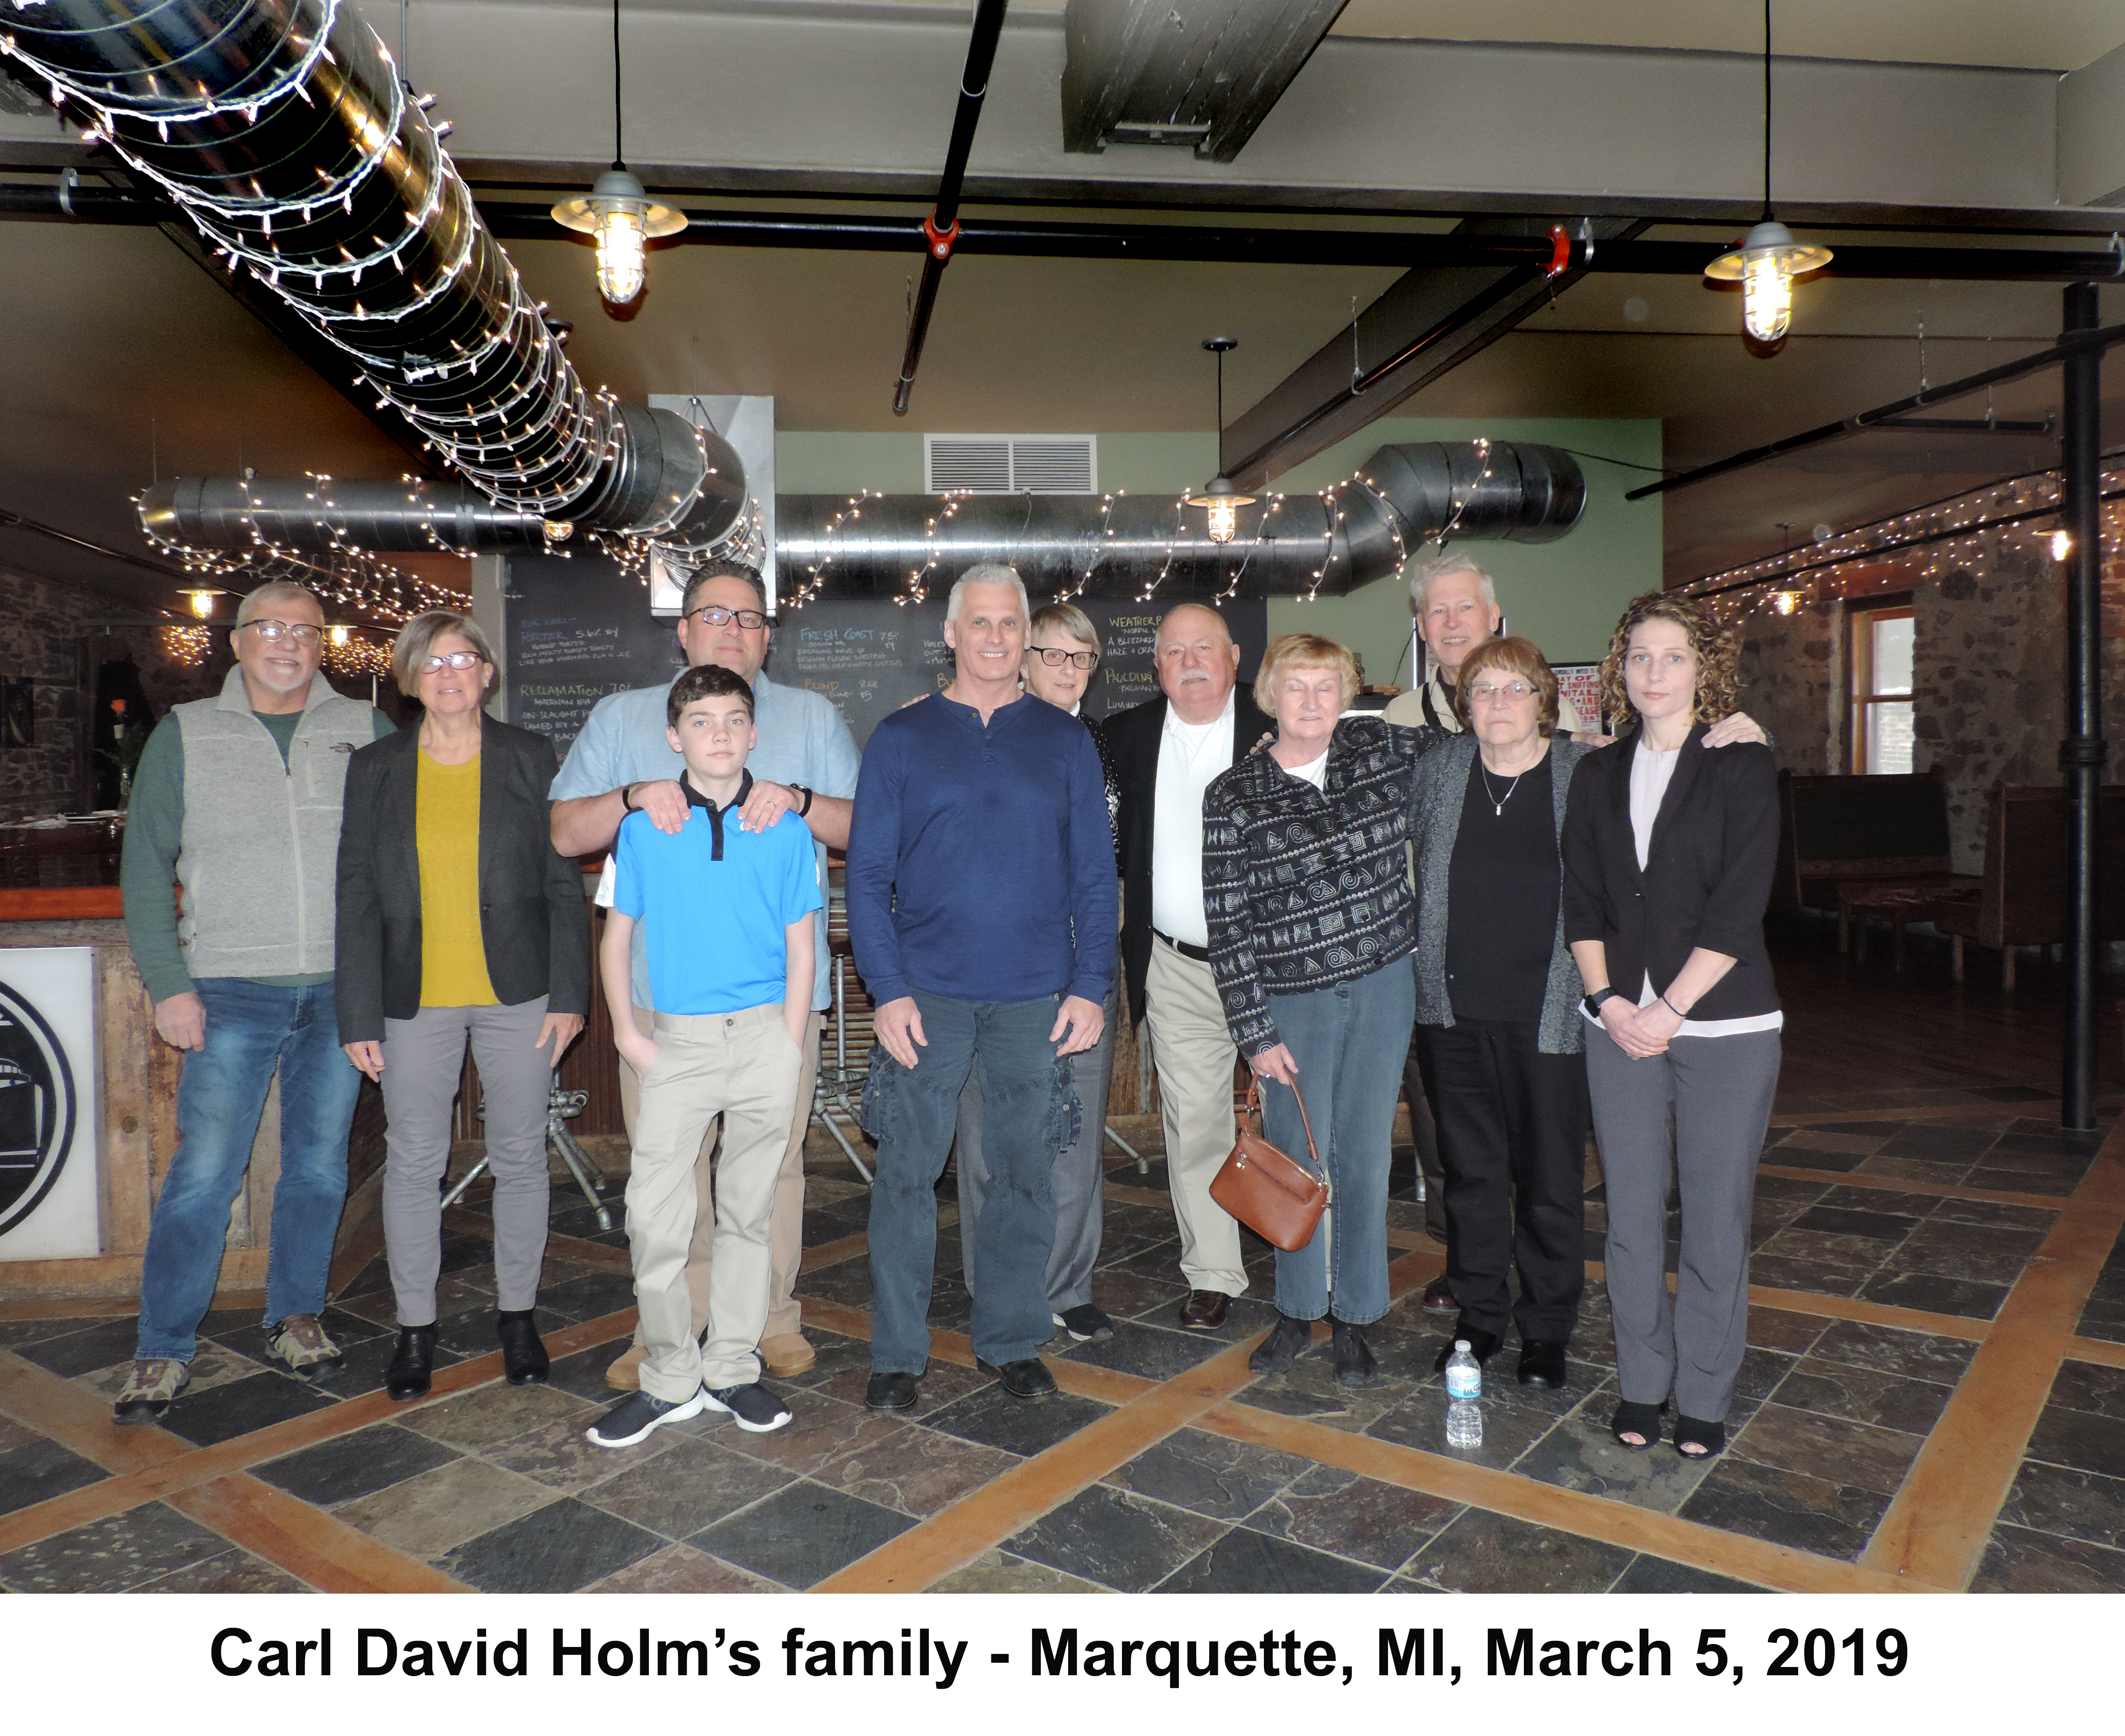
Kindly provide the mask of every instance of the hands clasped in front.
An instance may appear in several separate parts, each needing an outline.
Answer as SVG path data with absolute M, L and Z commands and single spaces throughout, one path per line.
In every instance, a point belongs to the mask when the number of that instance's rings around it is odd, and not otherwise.
M 1683 1020 L 1664 1000 L 1656 1000 L 1644 1007 L 1632 1006 L 1619 995 L 1604 1002 L 1600 1009 L 1600 1022 L 1612 1039 L 1630 1057 L 1641 1060 L 1664 1053 Z

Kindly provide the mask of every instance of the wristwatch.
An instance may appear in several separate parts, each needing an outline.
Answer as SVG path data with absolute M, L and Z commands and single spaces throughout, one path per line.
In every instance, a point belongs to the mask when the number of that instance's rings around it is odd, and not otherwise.
M 623 807 L 624 814 L 632 813 L 637 811 L 633 804 L 632 797 L 635 784 L 630 783 L 622 787 Z
M 1589 1016 L 1599 1019 L 1600 1006 L 1609 999 L 1616 997 L 1621 992 L 1612 986 L 1606 986 L 1583 996 L 1582 1004 Z
M 814 792 L 808 787 L 801 784 L 791 783 L 786 787 L 802 797 L 802 803 L 795 811 L 801 818 L 808 816 L 813 800 Z

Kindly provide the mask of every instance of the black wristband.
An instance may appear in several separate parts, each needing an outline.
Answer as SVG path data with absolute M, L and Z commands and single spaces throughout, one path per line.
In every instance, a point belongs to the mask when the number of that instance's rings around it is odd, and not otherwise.
M 1601 1005 L 1609 999 L 1616 997 L 1621 992 L 1612 986 L 1607 986 L 1588 994 L 1583 997 L 1582 1004 L 1589 1015 L 1598 1019 Z
M 632 783 L 621 788 L 624 814 L 631 813 L 636 812 L 632 802 L 632 792 L 636 786 Z
M 810 788 L 799 783 L 788 786 L 803 797 L 802 804 L 796 811 L 800 818 L 808 816 L 813 801 L 815 792 Z

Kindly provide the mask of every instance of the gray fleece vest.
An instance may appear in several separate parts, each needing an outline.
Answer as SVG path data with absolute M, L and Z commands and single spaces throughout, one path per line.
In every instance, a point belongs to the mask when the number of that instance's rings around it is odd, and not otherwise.
M 262 978 L 330 972 L 334 967 L 335 888 L 346 770 L 351 754 L 375 738 L 374 708 L 336 694 L 320 675 L 313 678 L 285 765 L 272 736 L 250 709 L 240 667 L 231 670 L 220 696 L 175 706 L 184 748 L 184 822 L 177 873 L 184 893 L 178 929 L 187 970 L 194 978 Z

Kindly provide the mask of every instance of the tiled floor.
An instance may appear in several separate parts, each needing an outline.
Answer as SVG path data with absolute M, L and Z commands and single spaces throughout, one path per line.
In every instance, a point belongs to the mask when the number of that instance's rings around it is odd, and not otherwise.
M 623 1238 L 558 1190 L 541 1321 L 558 1357 L 550 1386 L 509 1389 L 492 1348 L 492 1270 L 477 1208 L 455 1215 L 447 1242 L 437 1395 L 394 1407 L 379 1391 L 393 1312 L 380 1260 L 352 1278 L 326 1318 L 350 1362 L 331 1387 L 315 1389 L 267 1367 L 254 1308 L 210 1315 L 193 1386 L 160 1429 L 113 1430 L 106 1406 L 133 1346 L 130 1317 L 0 1317 L 0 1583 L 12 1589 L 235 1590 L 467 1586 L 484 1590 L 1646 1591 L 1894 1588 L 1899 1575 L 1986 1590 L 2125 1589 L 2125 1159 L 2097 1136 L 2067 1135 L 2000 1090 L 1931 1093 L 1921 1105 L 1780 1117 L 1758 1187 L 1750 1346 L 1726 1455 L 1707 1465 L 1614 1443 L 1598 1169 L 1590 1172 L 1589 1287 L 1566 1392 L 1519 1387 L 1509 1353 L 1494 1362 L 1480 1447 L 1446 1448 L 1443 1392 L 1430 1371 L 1443 1324 L 1417 1306 L 1439 1263 L 1403 1165 L 1390 1212 L 1397 1303 L 1373 1335 L 1383 1380 L 1355 1394 L 1332 1383 L 1323 1343 L 1281 1377 L 1252 1380 L 1243 1354 L 1273 1310 L 1249 1298 L 1216 1335 L 1176 1330 L 1176 1240 L 1161 1169 L 1114 1165 L 1096 1299 L 1123 1324 L 1110 1342 L 1049 1347 L 1065 1390 L 1044 1404 L 1019 1404 L 973 1370 L 948 1189 L 941 1205 L 935 1359 L 911 1418 L 876 1418 L 861 1409 L 869 1292 L 863 1188 L 823 1150 L 810 1188 L 803 1296 L 818 1366 L 787 1386 L 796 1420 L 767 1437 L 703 1417 L 618 1453 L 591 1447 L 582 1432 L 610 1397 L 601 1375 L 632 1328 Z M 1951 1561 L 1907 1556 L 1901 1540 L 1977 1509 L 1981 1548 Z M 1270 1251 L 1254 1244 L 1248 1267 L 1266 1281 Z

